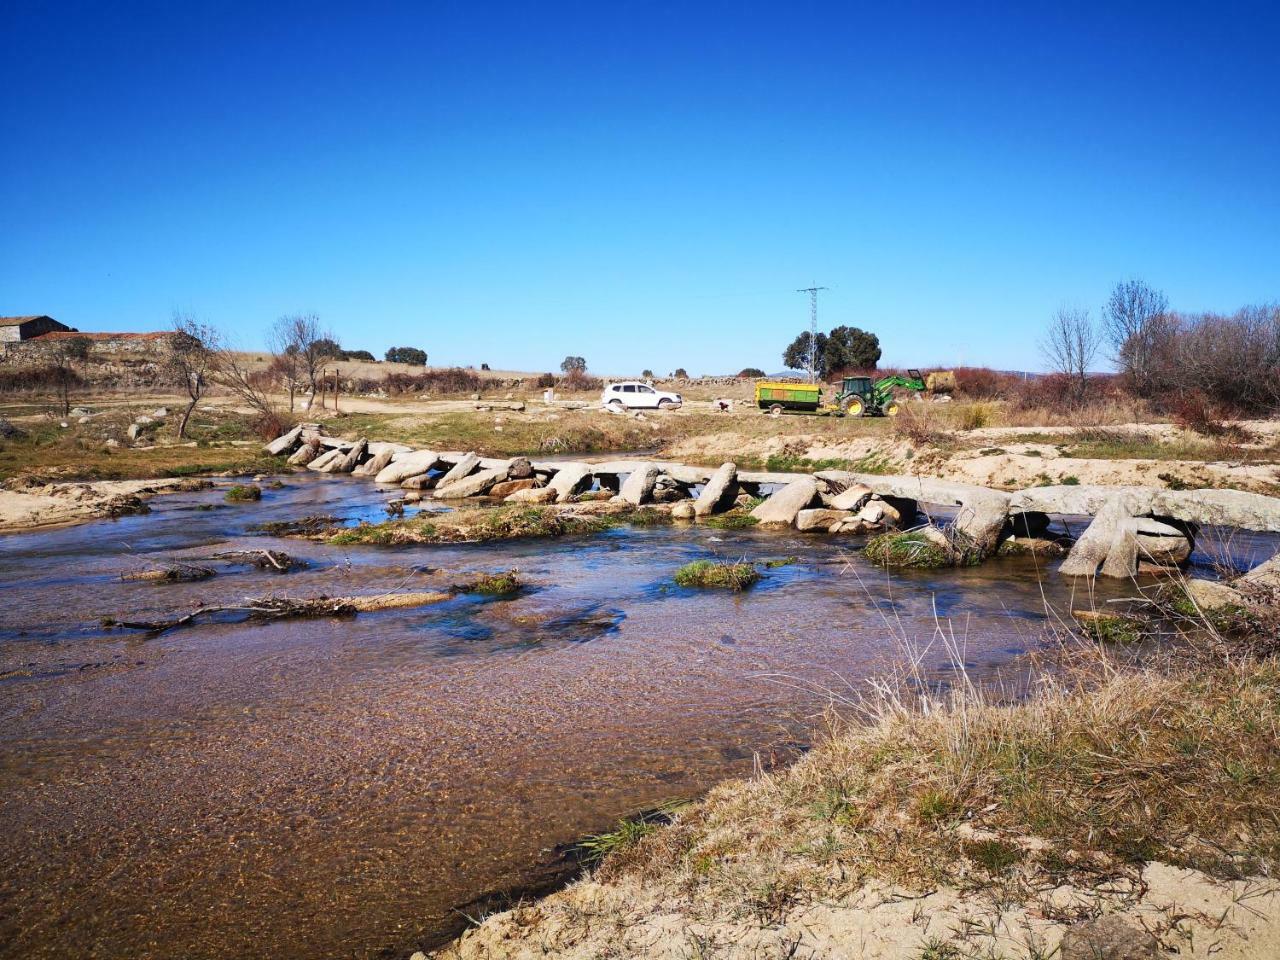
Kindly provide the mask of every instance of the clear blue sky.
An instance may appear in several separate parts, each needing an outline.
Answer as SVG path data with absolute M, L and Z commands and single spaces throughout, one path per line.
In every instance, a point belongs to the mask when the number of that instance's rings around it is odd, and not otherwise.
M 544 3 L 61 3 L 6 0 L 0 13 L 0 314 L 47 313 L 84 330 L 160 330 L 176 307 L 193 311 L 256 348 L 266 325 L 285 312 L 316 311 L 349 348 L 421 345 L 436 362 L 541 370 L 579 353 L 600 373 L 778 369 L 782 348 L 809 320 L 801 286 L 825 284 L 821 325 L 856 324 L 879 334 L 888 363 L 1040 367 L 1036 343 L 1046 318 L 1062 303 L 1098 308 L 1115 280 L 1137 275 L 1165 290 L 1179 309 L 1226 309 L 1280 297 L 1280 17 L 1273 4 L 911 5 Z

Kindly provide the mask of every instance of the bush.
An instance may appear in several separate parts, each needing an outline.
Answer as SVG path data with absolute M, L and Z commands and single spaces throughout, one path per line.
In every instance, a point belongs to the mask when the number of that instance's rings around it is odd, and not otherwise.
M 556 386 L 557 382 L 557 378 L 553 374 L 548 372 L 539 375 L 535 382 L 535 386 L 540 389 L 552 388 Z
M 481 380 L 475 372 L 461 368 L 447 368 L 415 374 L 397 372 L 388 374 L 380 380 L 358 380 L 352 382 L 352 388 L 360 393 L 381 390 L 389 394 L 424 393 L 442 394 L 457 393 L 474 393 L 481 389 Z
M 1026 381 L 1017 375 L 999 372 L 988 368 L 960 367 L 953 370 L 956 380 L 958 391 L 967 397 L 980 400 L 997 399 L 1008 399 L 1017 395 Z
M 403 346 L 399 347 L 393 347 L 387 350 L 385 356 L 386 361 L 421 366 L 426 366 L 428 359 L 428 354 L 419 348 Z
M 590 376 L 577 369 L 571 371 L 561 378 L 557 386 L 568 392 L 595 392 L 603 389 L 603 380 Z
M 14 370 L 0 370 L 0 393 L 48 392 L 61 388 L 64 382 L 73 389 L 84 385 L 84 380 L 73 370 L 52 365 Z
M 346 360 L 355 360 L 372 362 L 376 362 L 376 359 L 372 353 L 366 350 L 341 350 L 341 359 Z
M 745 379 L 762 378 L 766 376 L 765 372 L 759 368 L 749 367 L 740 371 L 737 375 L 738 378 Z

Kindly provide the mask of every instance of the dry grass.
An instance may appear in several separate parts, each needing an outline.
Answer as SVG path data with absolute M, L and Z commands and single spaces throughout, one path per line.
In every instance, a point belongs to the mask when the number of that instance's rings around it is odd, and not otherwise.
M 1150 860 L 1195 866 L 1216 875 L 1235 876 L 1272 870 L 1280 849 L 1280 666 L 1268 662 L 1226 665 L 1201 673 L 1116 672 L 1082 688 L 1046 680 L 1034 698 L 1011 708 L 992 705 L 968 692 L 923 705 L 887 698 L 871 724 L 843 729 L 797 764 L 780 772 L 721 787 L 675 822 L 604 862 L 598 878 L 657 884 L 694 904 L 694 913 L 758 913 L 763 889 L 772 908 L 800 899 L 813 900 L 877 876 L 918 889 L 938 884 L 1008 884 L 1010 896 L 1044 883 L 1096 881 Z

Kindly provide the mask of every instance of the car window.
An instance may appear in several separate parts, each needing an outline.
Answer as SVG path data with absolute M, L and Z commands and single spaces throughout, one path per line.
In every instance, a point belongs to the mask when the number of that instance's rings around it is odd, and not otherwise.
M 636 392 L 636 386 L 632 384 L 627 384 L 622 387 L 623 392 L 632 393 Z
M 645 386 L 638 387 L 639 392 L 651 394 L 656 392 L 653 388 Z

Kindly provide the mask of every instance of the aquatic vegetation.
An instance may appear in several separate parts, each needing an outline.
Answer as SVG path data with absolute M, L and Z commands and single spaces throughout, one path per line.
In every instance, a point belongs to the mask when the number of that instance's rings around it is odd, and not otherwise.
M 763 566 L 770 569 L 783 567 L 793 565 L 800 562 L 800 558 L 793 556 L 788 556 L 777 558 L 768 558 L 761 562 Z
M 614 830 L 588 837 L 578 842 L 574 849 L 580 859 L 588 864 L 599 863 L 611 854 L 619 854 L 635 847 L 641 840 L 657 831 L 661 827 L 672 823 L 676 814 L 683 808 L 689 805 L 689 801 L 679 800 L 667 803 L 633 817 L 620 821 Z
M 614 527 L 618 521 L 614 517 L 580 516 L 548 508 L 521 506 L 505 506 L 491 509 L 469 509 L 402 520 L 391 520 L 380 523 L 362 523 L 355 527 L 333 532 L 323 539 L 334 545 L 366 544 L 377 545 L 477 542 L 529 538 L 592 534 Z
M 687 587 L 710 588 L 727 588 L 734 591 L 741 591 L 751 586 L 760 579 L 760 574 L 752 564 L 744 562 L 721 562 L 704 559 L 686 564 L 677 570 L 674 577 L 676 584 Z
M 261 500 L 262 496 L 262 490 L 259 486 L 252 484 L 246 485 L 235 485 L 228 489 L 225 495 L 225 499 L 230 502 L 253 502 Z
M 742 509 L 735 509 L 725 513 L 713 516 L 705 520 L 706 526 L 722 529 L 738 529 L 747 528 L 755 525 L 759 522 L 750 515 L 748 510 Z
M 923 531 L 916 530 L 901 532 L 885 533 L 872 538 L 866 543 L 865 554 L 868 560 L 883 566 L 923 569 L 950 566 L 951 560 L 948 551 Z
M 482 575 L 474 581 L 456 588 L 458 592 L 483 594 L 494 596 L 508 596 L 516 593 L 520 590 L 522 583 L 518 571 L 514 569 L 506 572 Z
M 669 511 L 648 508 L 640 508 L 625 517 L 627 522 L 635 526 L 655 526 L 672 524 L 673 519 Z
M 259 532 L 274 536 L 306 536 L 315 535 L 339 526 L 343 521 L 342 517 L 326 514 L 316 514 L 302 517 L 294 520 L 270 521 L 251 525 L 248 529 L 253 532 Z

